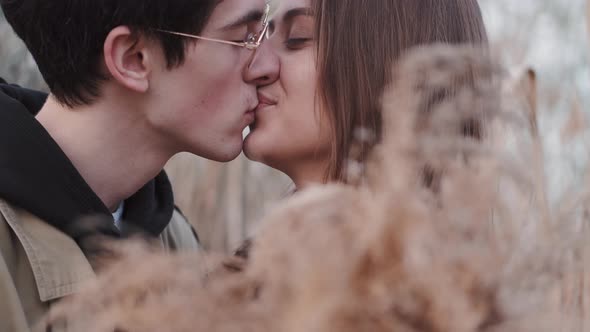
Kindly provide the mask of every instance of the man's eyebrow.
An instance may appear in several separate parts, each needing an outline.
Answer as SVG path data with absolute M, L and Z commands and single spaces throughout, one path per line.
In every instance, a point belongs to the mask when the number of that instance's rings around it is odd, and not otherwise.
M 249 24 L 250 23 L 257 22 L 261 20 L 263 15 L 263 11 L 259 10 L 251 10 L 251 11 L 234 21 L 234 22 L 230 23 L 222 28 L 222 30 L 231 30 L 238 27 Z

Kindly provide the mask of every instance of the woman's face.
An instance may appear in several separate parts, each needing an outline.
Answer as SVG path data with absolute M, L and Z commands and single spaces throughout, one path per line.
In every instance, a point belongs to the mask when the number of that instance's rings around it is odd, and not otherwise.
M 316 96 L 316 85 L 317 75 L 315 59 L 316 51 L 316 43 L 314 39 L 315 20 L 310 6 L 312 0 L 282 0 L 274 3 L 269 33 L 269 39 L 265 41 L 257 51 L 248 69 L 247 76 L 257 83 L 260 106 L 256 109 L 256 121 L 251 127 L 251 132 L 245 140 L 244 150 L 249 159 L 261 162 L 285 172 L 297 183 L 298 177 L 318 177 L 308 172 L 323 174 L 327 166 L 330 148 L 330 129 L 328 121 L 319 108 Z M 300 179 L 306 182 L 313 179 Z

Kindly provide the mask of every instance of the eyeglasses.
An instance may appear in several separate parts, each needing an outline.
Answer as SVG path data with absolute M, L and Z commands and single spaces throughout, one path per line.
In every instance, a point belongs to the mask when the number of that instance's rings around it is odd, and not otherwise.
M 266 4 L 261 21 L 262 25 L 261 31 L 257 33 L 249 33 L 246 38 L 243 42 L 237 42 L 219 39 L 205 37 L 183 33 L 173 31 L 158 29 L 153 29 L 156 31 L 169 34 L 201 40 L 226 44 L 245 48 L 249 50 L 256 50 L 261 44 L 268 32 L 269 24 L 269 20 L 270 4 Z

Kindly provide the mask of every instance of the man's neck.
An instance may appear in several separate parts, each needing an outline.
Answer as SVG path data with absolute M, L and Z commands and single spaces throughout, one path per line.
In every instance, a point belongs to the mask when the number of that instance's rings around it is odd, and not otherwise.
M 39 113 L 36 118 L 57 143 L 90 187 L 110 210 L 114 211 L 120 202 L 130 197 L 152 179 L 157 176 L 173 153 L 170 149 L 163 145 L 157 145 L 162 142 L 149 127 L 141 112 L 132 110 L 120 104 L 99 103 L 73 110 L 63 106 L 50 97 Z

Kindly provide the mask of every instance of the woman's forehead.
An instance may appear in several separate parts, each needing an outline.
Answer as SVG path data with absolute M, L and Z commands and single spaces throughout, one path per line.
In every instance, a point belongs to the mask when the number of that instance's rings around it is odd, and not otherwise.
M 250 18 L 256 21 L 261 17 L 264 10 L 265 0 L 224 0 L 217 5 L 210 18 L 208 23 L 209 27 L 215 29 L 230 25 L 235 22 L 248 21 L 243 18 Z
M 312 4 L 312 0 L 270 0 L 271 8 L 270 15 L 272 20 L 281 20 L 286 13 L 294 9 L 305 8 L 309 8 Z

